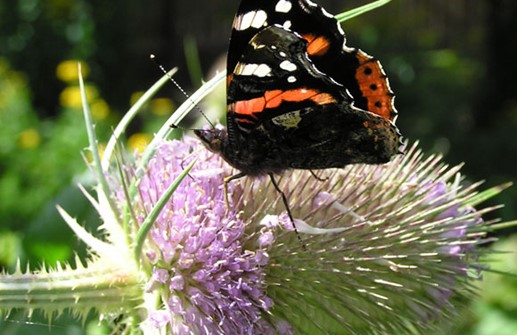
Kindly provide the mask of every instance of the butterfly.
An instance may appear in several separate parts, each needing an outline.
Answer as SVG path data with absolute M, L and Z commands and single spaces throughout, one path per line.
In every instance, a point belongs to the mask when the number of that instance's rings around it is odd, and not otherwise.
M 225 182 L 245 176 L 269 175 L 275 187 L 282 194 L 290 219 L 294 222 L 285 196 L 276 183 L 274 176 L 288 169 L 315 169 L 338 168 L 357 163 L 378 164 L 389 162 L 391 158 L 400 152 L 401 136 L 395 124 L 397 113 L 393 103 L 395 99 L 387 78 L 379 61 L 359 49 L 348 47 L 345 43 L 345 35 L 336 19 L 320 6 L 308 0 L 243 0 L 234 19 L 227 59 L 227 128 L 214 128 L 194 131 L 209 149 L 220 154 L 228 163 L 241 172 L 233 176 L 226 178 Z

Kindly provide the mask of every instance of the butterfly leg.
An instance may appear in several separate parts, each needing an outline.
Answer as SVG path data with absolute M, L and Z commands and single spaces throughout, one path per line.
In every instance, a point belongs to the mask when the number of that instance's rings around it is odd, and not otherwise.
M 319 181 L 322 182 L 329 180 L 329 178 L 328 177 L 324 178 L 322 178 L 317 175 L 316 174 L 312 169 L 309 169 L 310 172 L 313 177 Z
M 304 250 L 306 249 L 305 245 L 302 240 L 300 235 L 299 234 L 295 224 L 294 221 L 288 202 L 287 197 L 283 191 L 281 190 L 276 181 L 274 178 L 273 174 L 270 173 L 269 176 L 271 180 L 276 191 L 280 193 L 290 221 L 300 243 L 301 243 Z
M 224 179 L 224 188 L 225 204 L 228 211 L 229 208 L 228 187 L 228 183 L 232 181 L 243 177 L 247 175 L 246 174 L 241 172 L 235 175 L 226 177 Z

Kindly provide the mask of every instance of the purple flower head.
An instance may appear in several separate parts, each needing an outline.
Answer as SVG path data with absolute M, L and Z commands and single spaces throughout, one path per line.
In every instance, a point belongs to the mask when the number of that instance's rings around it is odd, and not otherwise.
M 149 292 L 160 292 L 163 304 L 149 314 L 150 323 L 178 334 L 262 334 L 273 333 L 274 329 L 264 317 L 273 303 L 267 296 L 264 268 L 268 261 L 268 253 L 246 235 L 244 222 L 238 208 L 232 202 L 226 207 L 222 180 L 229 172 L 218 159 L 213 159 L 211 154 L 201 148 L 195 139 L 186 138 L 182 141 L 164 142 L 158 146 L 155 156 L 148 162 L 146 174 L 139 183 L 138 219 L 141 223 L 171 183 L 195 157 L 199 160 L 169 200 L 157 219 L 149 235 L 146 254 L 153 255 L 146 260 L 152 267 L 152 275 L 147 286 Z M 236 197 L 234 184 L 230 184 L 228 190 L 231 199 Z M 271 233 L 259 238 L 271 240 Z M 168 318 L 164 320 L 164 312 L 167 312 Z

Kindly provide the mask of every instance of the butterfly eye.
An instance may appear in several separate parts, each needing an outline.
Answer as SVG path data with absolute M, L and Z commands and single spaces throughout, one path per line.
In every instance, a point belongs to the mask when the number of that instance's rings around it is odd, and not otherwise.
M 219 129 L 211 129 L 207 130 L 195 130 L 194 132 L 201 140 L 204 145 L 211 151 L 217 153 L 221 152 L 224 144 L 226 140 L 226 131 Z

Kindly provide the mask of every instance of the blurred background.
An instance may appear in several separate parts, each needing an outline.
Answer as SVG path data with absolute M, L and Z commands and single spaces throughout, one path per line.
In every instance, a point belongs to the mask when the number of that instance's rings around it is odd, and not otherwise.
M 98 223 L 97 218 L 75 185 L 79 182 L 87 184 L 89 176 L 85 167 L 87 141 L 77 84 L 77 62 L 82 61 L 91 106 L 101 142 L 107 140 L 113 127 L 136 99 L 163 74 L 149 58 L 152 52 L 166 68 L 180 67 L 176 79 L 187 92 L 193 92 L 218 69 L 223 70 L 232 19 L 240 1 L 234 0 L 145 1 L 141 0 L 1 0 L 0 5 L 0 209 L 0 269 L 13 270 L 17 257 L 34 268 L 40 263 L 53 264 L 59 260 L 71 260 L 75 252 L 84 253 L 84 249 L 56 212 L 55 205 L 59 203 L 93 231 Z M 396 106 L 399 112 L 397 123 L 403 135 L 411 141 L 419 140 L 423 149 L 429 153 L 442 153 L 450 165 L 465 163 L 463 170 L 468 182 L 484 180 L 486 188 L 517 179 L 517 42 L 517 2 L 512 0 L 394 0 L 389 5 L 343 23 L 349 46 L 358 47 L 381 60 L 396 95 Z M 455 319 L 454 326 L 445 331 L 451 334 L 500 335 L 517 333 L 517 281 L 512 277 L 487 274 L 479 300 L 466 306 Z M 186 98 L 170 83 L 146 108 L 128 134 L 128 147 L 138 148 L 149 141 L 153 133 Z M 29 322 L 22 316 L 13 315 L 8 322 L 0 322 L 0 334 L 83 334 L 103 333 L 97 326 L 82 327 L 80 322 L 64 317 L 57 319 L 49 331 L 46 321 L 35 318 Z M 517 187 L 513 186 L 488 204 L 505 206 L 487 215 L 486 220 L 500 218 L 504 221 L 517 219 Z M 367 0 L 316 0 L 331 13 L 339 13 L 364 4 Z M 493 248 L 508 251 L 517 250 L 517 237 L 511 229 L 498 232 L 501 243 Z M 498 257 L 493 268 L 517 273 L 516 254 L 509 253 Z M 220 109 L 224 111 L 224 91 L 218 98 Z

